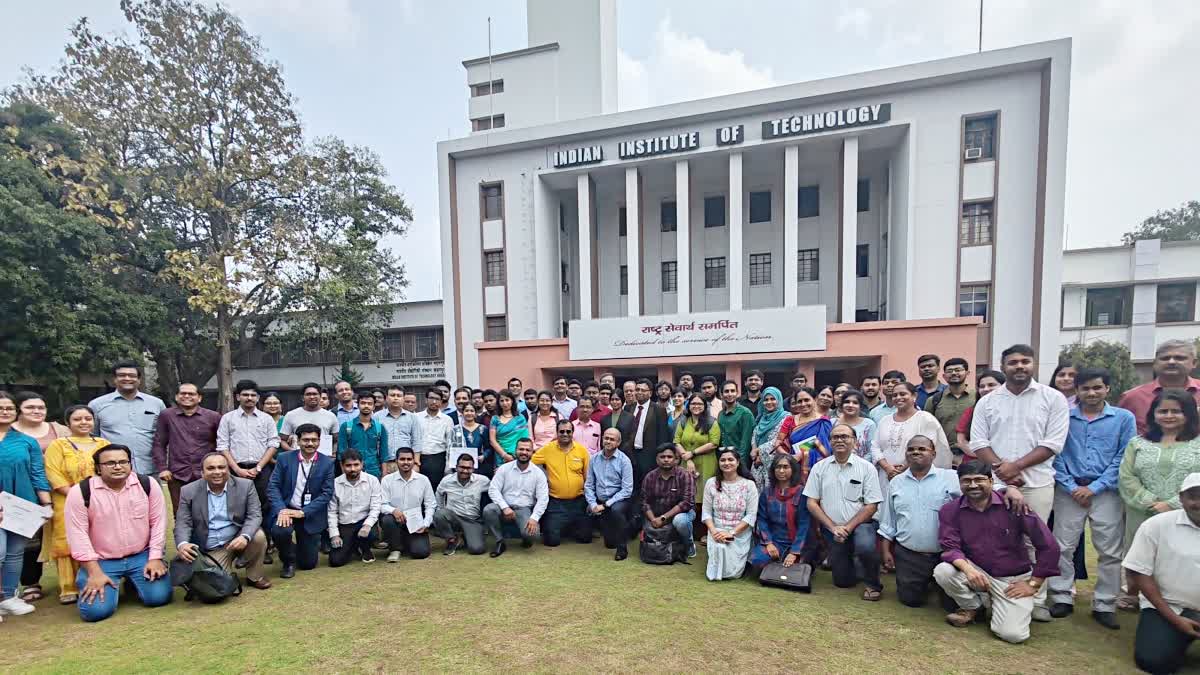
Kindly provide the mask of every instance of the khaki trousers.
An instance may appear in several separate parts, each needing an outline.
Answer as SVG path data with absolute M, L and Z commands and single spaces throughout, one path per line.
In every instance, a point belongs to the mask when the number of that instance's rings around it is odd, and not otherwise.
M 943 562 L 934 567 L 934 580 L 962 609 L 979 610 L 987 597 L 991 607 L 991 630 L 997 637 L 1014 644 L 1023 642 L 1028 639 L 1034 601 L 1033 597 L 1010 599 L 1004 593 L 1012 582 L 1031 578 L 1029 574 L 1009 577 L 992 577 L 981 570 L 988 580 L 989 589 L 985 594 L 969 586 L 966 575 L 951 564 Z
M 263 532 L 260 528 L 254 535 L 251 542 L 244 548 L 240 554 L 229 551 L 223 547 L 206 552 L 227 572 L 236 575 L 234 564 L 237 558 L 241 557 L 246 563 L 246 579 L 256 581 L 264 577 L 263 561 L 267 546 L 267 540 Z

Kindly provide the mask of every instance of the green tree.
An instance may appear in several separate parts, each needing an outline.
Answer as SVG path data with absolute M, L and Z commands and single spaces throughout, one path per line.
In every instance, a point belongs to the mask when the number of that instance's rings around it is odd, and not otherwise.
M 83 19 L 74 27 L 63 64 L 51 75 L 35 77 L 14 94 L 43 102 L 79 132 L 116 179 L 112 195 L 120 206 L 80 188 L 74 206 L 104 217 L 125 239 L 113 262 L 137 270 L 175 317 L 152 351 L 157 364 L 181 377 L 194 366 L 189 378 L 201 383 L 216 373 L 223 408 L 231 407 L 233 353 L 267 337 L 276 318 L 300 312 L 325 313 L 332 276 L 364 267 L 329 265 L 329 256 L 345 247 L 373 247 L 387 237 L 402 235 L 412 216 L 397 193 L 386 182 L 376 159 L 360 176 L 377 181 L 364 188 L 356 171 L 326 167 L 323 144 L 313 153 L 304 148 L 300 123 L 278 66 L 268 60 L 259 41 L 226 8 L 182 0 L 122 0 L 121 7 L 136 36 L 100 36 Z M 376 288 L 381 269 L 369 269 L 365 277 L 341 279 L 350 288 Z M 335 225 L 361 211 L 369 212 L 360 230 L 336 231 Z M 344 153 L 352 160 L 375 159 L 356 149 Z M 387 274 L 399 265 L 375 254 Z M 295 324 L 289 333 L 301 341 L 305 327 Z M 367 190 L 377 190 L 380 200 L 363 197 Z M 343 199 L 321 199 L 327 193 Z
M 0 315 L 6 317 L 0 324 L 0 383 L 36 383 L 45 387 L 53 404 L 74 398 L 80 373 L 103 373 L 114 359 L 139 357 L 142 350 L 136 335 L 149 332 L 167 319 L 161 305 L 131 290 L 120 272 L 107 263 L 116 241 L 100 220 L 68 208 L 68 183 L 89 184 L 87 162 L 79 138 L 57 122 L 49 111 L 27 103 L 0 108 L 0 230 Z
M 1168 241 L 1200 241 L 1200 201 L 1191 200 L 1174 209 L 1162 210 L 1147 218 L 1134 230 L 1124 235 L 1124 241 L 1128 246 L 1138 240 L 1159 238 Z
M 1059 362 L 1071 364 L 1077 368 L 1094 367 L 1107 369 L 1111 375 L 1111 390 L 1108 398 L 1109 402 L 1115 404 L 1122 393 L 1139 383 L 1128 348 L 1122 344 L 1101 340 L 1085 343 L 1076 343 L 1064 345 L 1060 351 Z

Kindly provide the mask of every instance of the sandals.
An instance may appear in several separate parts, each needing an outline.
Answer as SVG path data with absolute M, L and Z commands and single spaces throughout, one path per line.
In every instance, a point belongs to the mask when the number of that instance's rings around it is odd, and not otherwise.
M 59 604 L 63 605 L 67 605 L 76 604 L 78 597 L 78 595 L 74 593 L 70 593 L 59 596 Z
M 41 587 L 37 585 L 32 585 L 24 588 L 20 596 L 20 599 L 28 603 L 43 599 L 45 596 Z
M 865 601 L 869 601 L 876 602 L 880 600 L 882 596 L 882 591 L 870 588 L 866 588 L 863 593 L 862 598 Z

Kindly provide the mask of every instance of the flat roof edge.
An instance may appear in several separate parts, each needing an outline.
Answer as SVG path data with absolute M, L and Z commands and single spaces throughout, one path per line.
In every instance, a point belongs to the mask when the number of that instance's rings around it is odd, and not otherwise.
M 559 43 L 554 42 L 543 44 L 491 55 L 490 60 L 493 62 L 547 51 L 551 51 L 559 49 Z M 489 60 L 488 56 L 484 56 L 462 61 L 462 65 L 468 68 L 474 66 L 487 64 Z

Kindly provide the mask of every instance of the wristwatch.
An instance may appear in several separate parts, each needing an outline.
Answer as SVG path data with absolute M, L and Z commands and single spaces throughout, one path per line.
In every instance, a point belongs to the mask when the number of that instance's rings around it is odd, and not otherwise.
M 1028 583 L 1032 588 L 1036 590 L 1040 588 L 1043 582 L 1042 580 L 1031 579 Z

